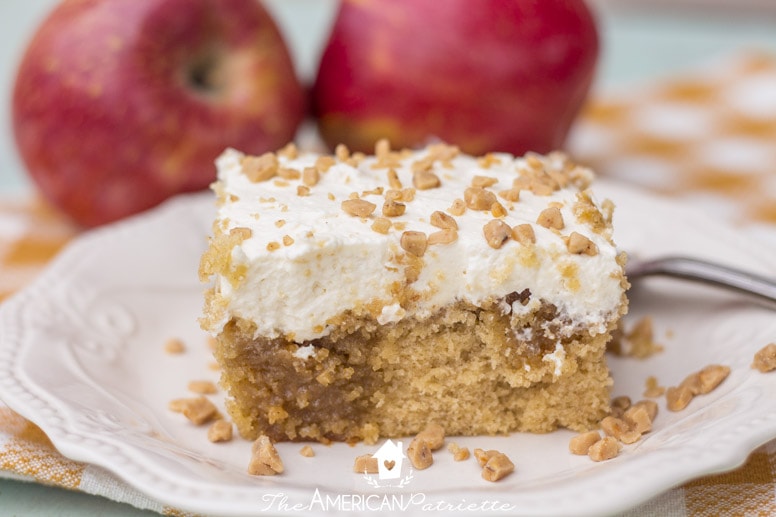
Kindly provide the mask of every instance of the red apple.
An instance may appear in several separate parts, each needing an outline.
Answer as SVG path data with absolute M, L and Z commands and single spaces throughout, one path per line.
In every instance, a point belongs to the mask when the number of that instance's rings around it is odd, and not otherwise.
M 177 193 L 202 189 L 215 179 L 213 159 L 229 145 L 254 154 L 277 148 L 292 139 L 304 113 L 305 100 L 286 47 L 273 20 L 257 0 L 65 0 L 46 19 L 35 34 L 21 62 L 13 95 L 13 127 L 21 157 L 43 196 L 83 226 L 99 225 L 146 209 Z
M 505 151 L 520 154 L 529 151 L 546 152 L 560 147 L 589 90 L 598 54 L 598 35 L 594 19 L 583 0 L 343 0 L 324 51 L 311 97 L 322 137 L 330 147 L 342 142 L 354 150 L 370 151 L 378 138 L 387 137 L 395 147 L 415 147 L 435 138 L 456 144 L 469 153 L 480 154 L 489 151 Z

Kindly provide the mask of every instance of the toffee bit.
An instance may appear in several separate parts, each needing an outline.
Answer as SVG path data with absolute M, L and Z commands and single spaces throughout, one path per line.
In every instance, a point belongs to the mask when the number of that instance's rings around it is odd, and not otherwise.
M 317 169 L 313 167 L 306 167 L 302 173 L 302 182 L 308 187 L 316 185 L 319 181 L 320 175 Z
M 319 156 L 316 160 L 314 167 L 320 172 L 323 173 L 327 172 L 329 168 L 336 164 L 335 158 L 331 156 Z
M 588 453 L 590 459 L 597 462 L 604 461 L 614 458 L 618 455 L 621 447 L 619 441 L 615 438 L 611 436 L 607 436 L 590 446 Z
M 336 146 L 335 151 L 335 157 L 341 161 L 345 161 L 348 160 L 350 156 L 350 152 L 348 148 L 345 144 L 340 143 Z
M 376 205 L 368 201 L 360 199 L 349 199 L 342 202 L 341 205 L 342 210 L 350 215 L 360 217 L 366 217 L 372 214 L 376 210 Z
M 456 230 L 450 229 L 445 229 L 439 231 L 430 233 L 428 237 L 428 245 L 444 244 L 448 244 L 454 242 L 458 239 L 458 234 Z
M 216 385 L 212 381 L 198 380 L 193 380 L 188 383 L 188 390 L 198 394 L 214 394 L 218 392 Z
M 389 169 L 387 172 L 388 182 L 391 189 L 398 190 L 402 190 L 403 186 L 401 182 L 395 169 Z
M 376 157 L 383 157 L 390 153 L 391 151 L 390 143 L 388 139 L 383 138 L 378 140 L 375 144 L 375 148 L 374 152 Z
M 536 238 L 534 230 L 531 224 L 527 223 L 523 223 L 512 227 L 511 235 L 514 240 L 518 242 L 524 246 L 528 246 L 536 243 Z
M 392 224 L 390 220 L 383 217 L 377 217 L 374 221 L 371 227 L 372 230 L 378 233 L 384 234 L 388 234 L 391 228 Z
M 181 339 L 177 338 L 169 338 L 165 343 L 164 348 L 166 353 L 171 354 L 179 354 L 184 353 L 186 349 L 185 345 Z
M 370 454 L 365 454 L 356 457 L 354 461 L 353 472 L 356 473 L 371 474 L 375 474 L 379 472 L 378 464 L 378 460 Z
M 229 230 L 229 237 L 235 237 L 241 241 L 248 239 L 252 236 L 252 229 L 245 227 L 235 227 Z
M 386 200 L 382 208 L 382 212 L 383 216 L 389 217 L 393 217 L 400 216 L 404 214 L 406 209 L 406 205 L 402 203 L 392 200 Z
M 771 371 L 776 370 L 776 343 L 770 343 L 755 353 L 751 367 L 762 373 L 766 373 Z
M 289 180 L 295 180 L 300 178 L 301 174 L 298 170 L 289 168 L 279 168 L 277 174 L 281 178 Z
M 466 204 L 464 200 L 460 199 L 455 199 L 450 207 L 447 211 L 451 214 L 455 216 L 460 216 L 464 214 L 466 210 Z
M 556 207 L 548 207 L 540 213 L 537 219 L 537 224 L 549 229 L 555 229 L 559 230 L 564 228 L 565 225 L 560 210 Z
M 252 454 L 248 468 L 248 473 L 252 475 L 275 475 L 284 472 L 284 465 L 278 453 L 269 437 L 262 435 L 252 444 L 251 452 Z
M 511 237 L 511 228 L 501 220 L 495 219 L 488 222 L 483 228 L 483 232 L 486 240 L 489 246 L 495 249 L 501 248 L 506 241 Z
M 268 180 L 275 176 L 278 170 L 278 161 L 276 155 L 268 152 L 260 156 L 246 156 L 242 158 L 241 163 L 243 172 L 252 183 L 260 182 Z
M 472 179 L 471 186 L 474 187 L 487 188 L 498 183 L 498 179 L 494 177 L 475 175 Z
M 207 435 L 208 440 L 213 443 L 227 442 L 232 440 L 233 436 L 233 427 L 231 422 L 221 419 L 212 423 L 208 430 Z
M 428 190 L 433 188 L 437 188 L 441 183 L 438 176 L 432 172 L 428 171 L 419 171 L 412 175 L 412 183 L 416 189 L 421 190 Z
M 285 157 L 292 160 L 298 158 L 298 147 L 292 142 L 290 142 L 287 144 L 277 152 L 277 154 Z
M 433 463 L 433 456 L 429 445 L 425 440 L 416 437 L 411 442 L 407 450 L 407 456 L 410 460 L 414 468 L 418 470 L 422 470 L 430 467 Z
M 598 254 L 598 246 L 587 237 L 577 232 L 572 232 L 569 236 L 567 243 L 567 248 L 570 253 L 575 254 L 583 254 L 589 256 L 594 256 Z
M 511 202 L 515 202 L 519 201 L 520 193 L 520 188 L 512 188 L 510 189 L 503 190 L 498 193 L 499 197 Z
M 430 220 L 430 224 L 438 228 L 447 229 L 458 230 L 458 224 L 454 218 L 440 211 L 434 211 L 431 215 Z
M 492 206 L 497 200 L 495 194 L 480 187 L 468 187 L 464 192 L 464 200 L 467 207 L 474 210 L 484 211 L 485 210 L 490 210 Z
M 589 450 L 592 445 L 598 442 L 601 438 L 599 431 L 590 431 L 588 432 L 582 433 L 575 436 L 569 441 L 569 450 L 572 454 L 579 455 L 588 455 Z
M 504 453 L 498 452 L 489 458 L 483 467 L 482 472 L 482 478 L 488 481 L 494 482 L 503 478 L 515 470 L 515 465 Z
M 400 244 L 403 249 L 412 255 L 418 257 L 422 257 L 425 253 L 428 243 L 426 234 L 418 231 L 403 231 L 400 241 Z
M 491 206 L 490 210 L 492 216 L 498 218 L 505 217 L 507 214 L 507 212 L 503 205 L 498 202 L 494 202 Z

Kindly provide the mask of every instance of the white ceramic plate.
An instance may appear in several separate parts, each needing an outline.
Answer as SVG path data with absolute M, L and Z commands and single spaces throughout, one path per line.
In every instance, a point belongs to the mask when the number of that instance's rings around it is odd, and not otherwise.
M 518 515 L 600 514 L 624 510 L 691 478 L 737 467 L 754 448 L 776 436 L 776 374 L 759 374 L 749 367 L 755 351 L 776 338 L 775 313 L 728 294 L 675 281 L 651 280 L 633 292 L 630 322 L 643 315 L 651 315 L 666 351 L 647 360 L 611 358 L 616 393 L 640 399 L 646 378 L 654 375 L 662 385 L 677 384 L 685 375 L 713 362 L 731 366 L 731 376 L 713 393 L 695 399 L 683 413 L 668 413 L 662 401 L 654 431 L 609 462 L 595 463 L 566 451 L 571 432 L 455 439 L 462 446 L 502 449 L 516 462 L 517 471 L 496 484 L 481 480 L 476 461 L 453 462 L 450 454 L 440 450 L 431 469 L 415 472 L 405 460 L 397 480 L 351 473 L 355 456 L 376 451 L 377 446 L 313 445 L 316 456 L 308 459 L 298 454 L 301 444 L 279 444 L 287 472 L 277 477 L 251 477 L 246 474 L 250 443 L 240 439 L 224 444 L 210 444 L 204 431 L 166 409 L 170 399 L 192 395 L 185 388 L 191 379 L 216 379 L 204 334 L 197 327 L 203 296 L 196 272 L 214 209 L 208 194 L 177 198 L 149 214 L 84 235 L 63 252 L 35 283 L 0 308 L 0 396 L 9 406 L 41 427 L 65 456 L 105 467 L 150 496 L 172 506 L 202 513 L 243 516 L 259 512 L 347 514 L 405 510 L 410 514 L 469 512 Z M 598 195 L 616 201 L 616 238 L 623 248 L 643 256 L 683 252 L 774 275 L 772 253 L 742 238 L 736 231 L 670 202 L 625 187 L 599 182 Z M 163 345 L 169 337 L 181 337 L 189 346 L 186 354 L 175 356 L 165 353 Z

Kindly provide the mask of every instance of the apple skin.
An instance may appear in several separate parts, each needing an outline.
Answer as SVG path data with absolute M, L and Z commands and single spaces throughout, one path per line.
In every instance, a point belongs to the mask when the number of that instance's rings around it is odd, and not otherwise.
M 272 18 L 256 0 L 65 0 L 43 21 L 24 54 L 17 75 L 12 98 L 13 127 L 18 149 L 42 196 L 81 225 L 91 228 L 147 209 L 178 193 L 203 189 L 216 179 L 213 161 L 228 145 L 253 154 L 276 149 L 292 139 L 305 113 L 306 101 L 284 42 Z
M 370 152 L 376 140 L 386 136 L 394 147 L 417 147 L 437 138 L 458 146 L 464 151 L 476 155 L 492 151 L 505 151 L 520 155 L 528 151 L 545 152 L 562 147 L 570 127 L 589 91 L 598 57 L 599 41 L 595 20 L 583 0 L 343 0 L 329 39 L 323 52 L 311 98 L 323 140 L 331 147 L 341 142 L 358 151 Z

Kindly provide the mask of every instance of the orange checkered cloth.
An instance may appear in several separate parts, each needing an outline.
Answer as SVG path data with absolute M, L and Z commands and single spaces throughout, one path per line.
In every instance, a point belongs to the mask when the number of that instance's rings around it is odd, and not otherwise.
M 619 178 L 726 214 L 729 220 L 776 242 L 776 57 L 749 54 L 736 56 L 690 72 L 683 76 L 595 96 L 578 122 L 568 146 L 576 161 L 589 164 L 602 175 Z M 41 429 L 0 404 L 0 477 L 33 481 L 78 490 L 169 515 L 184 513 L 147 498 L 100 467 L 76 462 L 59 455 Z M 753 452 L 743 466 L 729 473 L 700 478 L 668 491 L 625 513 L 629 516 L 658 515 L 673 516 L 776 515 L 776 439 Z M 77 231 L 34 199 L 18 201 L 0 199 L 0 300 L 28 283 Z

